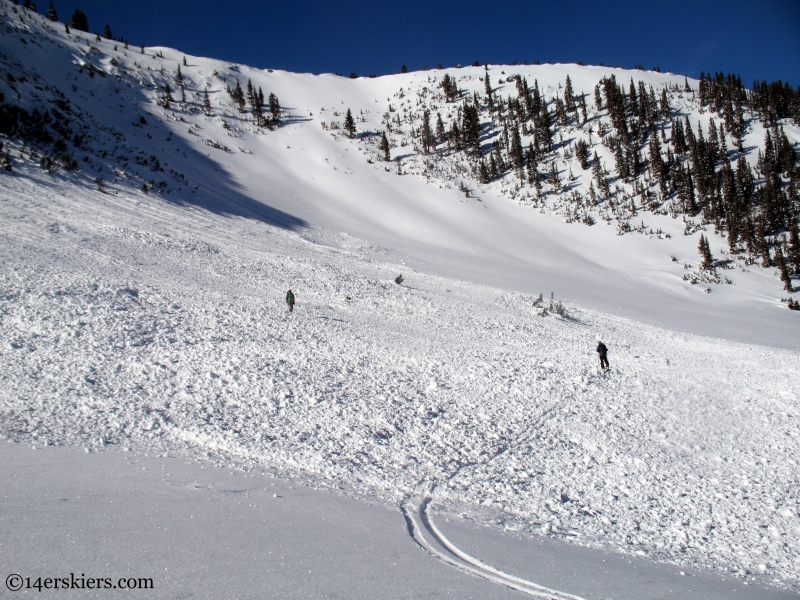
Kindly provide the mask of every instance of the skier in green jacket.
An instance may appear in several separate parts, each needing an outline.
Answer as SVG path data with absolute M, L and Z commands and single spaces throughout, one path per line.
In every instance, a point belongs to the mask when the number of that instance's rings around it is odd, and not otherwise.
M 289 308 L 289 312 L 292 312 L 295 302 L 295 298 L 293 293 L 291 289 L 287 292 L 286 299 L 286 304 L 287 302 Z

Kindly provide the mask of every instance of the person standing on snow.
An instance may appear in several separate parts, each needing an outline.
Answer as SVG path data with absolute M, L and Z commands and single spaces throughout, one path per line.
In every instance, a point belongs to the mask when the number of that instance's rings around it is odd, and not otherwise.
M 609 364 L 607 358 L 608 349 L 607 348 L 599 337 L 597 338 L 598 344 L 596 350 L 598 354 L 600 359 L 601 369 L 608 370 L 609 368 Z
M 286 298 L 286 302 L 289 308 L 289 312 L 293 312 L 293 308 L 295 303 L 295 298 L 293 293 L 291 289 L 287 292 Z

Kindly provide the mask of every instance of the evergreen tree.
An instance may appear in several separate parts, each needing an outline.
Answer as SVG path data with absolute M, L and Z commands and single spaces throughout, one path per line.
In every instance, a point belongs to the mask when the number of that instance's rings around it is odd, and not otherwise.
M 614 74 L 602 80 L 604 94 L 608 112 L 615 130 L 620 139 L 627 140 L 629 136 L 628 122 L 626 115 L 625 96 L 624 91 L 616 82 Z
M 255 91 L 251 81 L 248 77 L 246 99 L 249 104 L 254 108 L 256 106 L 257 102 L 255 95 Z
M 687 114 L 684 118 L 683 127 L 687 144 L 687 148 L 693 152 L 696 152 L 697 141 L 692 128 Z
M 278 97 L 274 93 L 270 93 L 268 100 L 270 112 L 272 116 L 272 121 L 276 126 L 280 124 L 281 111 L 282 112 Z
M 512 129 L 510 155 L 512 163 L 517 172 L 519 178 L 522 183 L 525 179 L 524 174 L 524 158 L 521 139 L 519 131 L 515 125 Z
M 684 154 L 688 149 L 688 148 L 682 122 L 679 118 L 672 123 L 672 142 L 676 153 L 680 155 Z
M 480 126 L 478 110 L 476 104 L 471 104 L 465 101 L 462 107 L 462 125 L 461 130 L 463 138 L 464 149 L 470 153 L 474 158 L 478 158 L 482 155 L 480 144 Z
M 567 116 L 564 102 L 560 98 L 556 98 L 555 104 L 556 104 L 555 112 L 555 116 L 556 124 L 564 128 L 567 124 Z
M 391 161 L 390 152 L 390 147 L 388 139 L 384 130 L 381 134 L 381 138 L 378 147 L 384 154 L 384 159 L 387 163 Z
M 103 34 L 105 39 L 112 39 L 112 35 L 110 27 L 107 23 L 104 29 L 104 34 Z
M 698 249 L 701 257 L 701 269 L 710 271 L 713 270 L 713 258 L 707 238 L 701 233 Z
M 780 246 L 777 246 L 776 251 L 776 260 L 780 275 L 781 280 L 784 284 L 785 290 L 790 293 L 793 293 L 793 288 L 790 274 Z
M 767 268 L 771 266 L 772 262 L 770 254 L 769 245 L 767 238 L 767 227 L 763 213 L 758 220 L 756 227 L 755 240 L 754 239 L 756 253 L 761 255 L 762 259 L 762 267 Z
M 449 74 L 445 74 L 442 80 L 441 85 L 444 94 L 447 102 L 454 102 L 458 98 L 459 94 L 457 84 L 455 78 L 450 76 Z
M 546 101 L 540 100 L 540 111 L 537 119 L 535 122 L 535 145 L 538 149 L 542 149 L 548 152 L 552 151 L 552 140 L 551 123 Z
M 423 122 L 421 134 L 422 149 L 424 154 L 428 154 L 435 145 L 430 124 L 430 114 L 428 110 L 423 111 Z
M 778 133 L 776 131 L 777 162 L 779 166 L 779 170 L 788 177 L 791 173 L 797 160 L 797 155 L 792 145 L 789 141 L 781 125 Z
M 558 169 L 555 160 L 551 164 L 551 175 L 550 173 L 551 182 L 555 189 L 560 191 L 561 187 L 561 181 Z
M 713 118 L 710 119 L 707 146 L 708 158 L 710 170 L 713 173 L 716 161 L 720 158 L 720 150 L 718 133 L 715 121 Z
M 729 153 L 726 142 L 724 131 L 721 126 L 718 132 L 719 142 L 719 159 L 729 164 Z
M 646 136 L 649 130 L 654 130 L 657 107 L 655 96 L 652 86 L 647 89 L 643 81 L 638 81 L 639 107 L 639 114 L 640 128 L 644 129 Z
M 586 105 L 585 94 L 581 94 L 580 99 L 580 103 L 582 122 L 584 125 L 588 120 L 587 107 Z
M 211 106 L 209 97 L 208 92 L 207 86 L 204 90 L 204 94 L 202 106 L 203 111 L 207 116 L 211 116 Z
M 479 165 L 479 178 L 482 184 L 487 184 L 490 182 L 490 174 L 485 160 L 481 158 Z
M 239 81 L 237 79 L 236 86 L 230 94 L 231 98 L 237 103 L 239 112 L 244 112 L 246 104 L 244 92 L 241 86 Z
M 348 107 L 344 123 L 344 129 L 346 132 L 348 137 L 352 139 L 356 137 L 356 124 L 350 109 Z
M 606 176 L 605 171 L 597 154 L 595 151 L 593 159 L 592 174 L 596 186 L 602 197 L 605 198 L 609 196 L 610 192 L 609 184 Z
M 489 170 L 489 176 L 490 180 L 495 180 L 499 177 L 500 171 L 498 167 L 497 161 L 495 159 L 495 154 L 493 151 L 490 155 L 488 170 Z
M 525 154 L 525 162 L 527 167 L 528 179 L 529 184 L 533 184 L 536 173 L 537 167 L 537 162 L 535 152 L 531 143 L 530 142 Z
M 76 9 L 72 16 L 70 25 L 74 29 L 79 31 L 88 32 L 88 21 L 86 15 L 81 11 Z
M 622 143 L 618 139 L 614 149 L 615 169 L 619 178 L 622 179 L 628 179 L 630 174 L 628 168 L 629 164 L 626 158 Z
M 436 142 L 440 144 L 445 141 L 446 133 L 444 124 L 440 113 L 437 113 L 436 134 Z
M 589 145 L 585 140 L 581 139 L 575 144 L 575 153 L 580 165 L 583 170 L 587 170 L 589 167 Z
M 567 75 L 565 84 L 564 93 L 564 104 L 567 112 L 569 113 L 576 112 L 576 108 L 574 98 L 574 93 L 570 77 Z
M 536 192 L 537 198 L 541 198 L 542 194 L 542 188 L 541 181 L 538 170 L 534 165 L 531 175 L 533 179 L 533 184 Z
M 681 169 L 682 177 L 681 185 L 679 185 L 678 195 L 682 202 L 684 212 L 693 217 L 697 212 L 697 208 L 694 183 L 691 173 L 689 169 Z
M 630 107 L 630 111 L 632 115 L 638 115 L 639 111 L 639 103 L 637 99 L 636 87 L 632 78 L 630 79 L 629 96 L 628 96 Z
M 250 85 L 250 81 L 248 81 L 248 88 L 250 88 L 252 112 L 254 121 L 258 127 L 263 127 L 267 124 L 263 114 L 264 104 L 264 99 L 263 92 L 260 88 L 257 90 Z
M 161 100 L 161 105 L 166 109 L 171 109 L 171 104 L 174 100 L 171 94 L 171 89 L 169 84 L 164 84 L 164 94 Z
M 497 172 L 497 176 L 504 174 L 507 168 L 504 160 L 502 154 L 499 144 L 495 141 L 494 156 L 494 160 L 496 167 Z
M 463 149 L 463 140 L 460 129 L 458 126 L 457 119 L 452 122 L 449 136 L 448 141 L 448 145 L 452 145 L 452 147 L 455 151 L 459 151 Z
M 13 161 L 11 157 L 10 153 L 7 149 L 3 155 L 2 162 L 2 169 L 8 172 L 12 172 L 13 168 Z
M 740 233 L 742 216 L 740 204 L 738 200 L 738 192 L 736 188 L 736 181 L 734 172 L 730 164 L 726 164 L 721 171 L 722 177 L 722 193 L 724 205 L 724 209 L 727 217 L 728 235 L 729 246 L 733 252 L 736 247 Z
M 49 6 L 46 15 L 49 20 L 54 21 L 52 22 L 58 21 L 58 18 L 56 10 L 54 7 L 52 0 L 49 2 Z
M 661 93 L 660 104 L 660 108 L 662 115 L 664 119 L 670 119 L 670 109 L 669 104 L 666 87 L 663 87 Z
M 792 221 L 789 238 L 789 251 L 788 258 L 793 268 L 793 273 L 800 275 L 800 236 L 798 233 L 798 226 L 797 217 Z
M 661 154 L 660 146 L 657 135 L 653 135 L 650 139 L 650 144 L 649 148 L 650 154 L 650 168 L 652 176 L 658 181 L 662 202 L 667 196 L 667 172 Z

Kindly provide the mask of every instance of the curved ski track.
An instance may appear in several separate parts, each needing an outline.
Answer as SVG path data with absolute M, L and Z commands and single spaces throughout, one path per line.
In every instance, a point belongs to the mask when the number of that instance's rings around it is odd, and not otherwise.
M 427 510 L 431 500 L 429 495 L 416 507 L 410 504 L 401 505 L 401 510 L 406 520 L 410 535 L 422 548 L 444 562 L 464 572 L 516 590 L 533 597 L 551 600 L 586 600 L 578 596 L 548 588 L 496 569 L 461 550 L 448 540 L 438 528 Z M 422 531 L 427 532 L 433 540 L 429 542 Z

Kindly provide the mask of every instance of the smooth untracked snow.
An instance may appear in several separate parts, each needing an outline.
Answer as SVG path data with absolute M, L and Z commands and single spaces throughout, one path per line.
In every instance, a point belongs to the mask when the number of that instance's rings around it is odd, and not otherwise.
M 17 83 L 5 95 L 27 104 L 56 93 L 42 85 L 60 85 L 90 126 L 80 172 L 44 172 L 11 141 L 15 169 L 0 179 L 0 435 L 34 445 L 109 446 L 195 457 L 250 470 L 276 470 L 308 483 L 401 505 L 430 496 L 434 511 L 529 534 L 543 534 L 797 589 L 800 570 L 798 314 L 780 304 L 781 284 L 773 272 L 730 257 L 732 285 L 716 285 L 710 294 L 680 279 L 697 261 L 697 233 L 683 236 L 684 222 L 642 212 L 646 226 L 672 233 L 616 236 L 612 226 L 566 223 L 553 211 L 540 213 L 500 184 L 460 195 L 454 178 L 424 173 L 423 157 L 397 146 L 406 176 L 389 171 L 366 142 L 345 140 L 319 123 L 348 106 L 373 129 L 401 86 L 415 100 L 434 73 L 361 80 L 260 71 L 191 56 L 183 71 L 194 110 L 166 111 L 155 105 L 157 89 L 180 63 L 181 53 L 162 48 L 164 59 L 113 48 L 113 42 L 46 30 L 33 16 L 22 23 L 8 16 L 0 44 Z M 278 94 L 288 111 L 285 125 L 275 131 L 257 130 L 232 108 L 224 90 L 234 73 Z M 577 89 L 589 91 L 609 69 L 549 65 L 513 68 L 555 93 L 568 71 Z M 566 304 L 567 318 L 542 313 L 535 296 L 552 293 Z M 594 349 L 599 335 L 610 349 L 611 373 L 599 374 Z M 196 109 L 205 83 L 210 85 L 215 115 L 207 118 Z M 463 87 L 478 86 L 482 69 L 453 70 Z M 290 287 L 298 298 L 294 313 L 288 314 L 282 298 Z M 654 85 L 684 78 L 636 72 Z M 139 190 L 143 176 L 159 178 L 147 194 Z M 724 240 L 707 230 L 716 257 Z M 749 139 L 759 143 L 764 133 L 753 123 Z
M 152 578 L 152 588 L 125 592 L 118 590 L 34 590 L 6 593 L 2 597 L 95 598 L 124 594 L 137 597 L 266 598 L 394 598 L 517 599 L 526 597 L 514 590 L 456 570 L 422 551 L 413 542 L 397 508 L 343 498 L 278 478 L 211 467 L 207 462 L 188 464 L 179 459 L 106 450 L 98 453 L 66 448 L 33 449 L 23 445 L 0 443 L 0 534 L 0 573 L 35 578 L 79 576 L 109 578 L 113 584 L 120 578 Z M 594 600 L 632 600 L 667 597 L 674 598 L 788 600 L 798 597 L 793 592 L 746 584 L 726 576 L 593 550 L 564 542 L 493 531 L 471 524 L 439 519 L 436 525 L 467 550 L 515 574 Z

